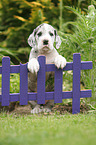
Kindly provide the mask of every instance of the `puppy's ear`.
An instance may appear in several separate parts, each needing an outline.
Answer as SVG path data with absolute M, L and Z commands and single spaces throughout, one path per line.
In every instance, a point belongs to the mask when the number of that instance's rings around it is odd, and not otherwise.
M 36 29 L 35 28 L 32 34 L 31 33 L 28 39 L 28 43 L 31 47 L 35 48 L 33 47 L 36 47 L 36 38 L 35 37 L 36 33 Z
M 56 30 L 54 30 L 55 35 L 56 47 L 58 50 L 61 44 L 61 40 L 59 35 L 58 35 Z
M 40 27 L 44 25 L 45 24 L 43 24 L 39 25 L 36 29 L 34 29 L 32 34 L 30 35 L 28 39 L 28 43 L 31 47 L 35 48 L 36 46 L 36 34 Z

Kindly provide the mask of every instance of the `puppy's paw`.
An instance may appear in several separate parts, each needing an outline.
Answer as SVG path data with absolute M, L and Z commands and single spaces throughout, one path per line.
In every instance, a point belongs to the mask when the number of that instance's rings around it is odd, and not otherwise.
M 28 63 L 28 70 L 32 73 L 37 73 L 38 72 L 40 67 L 39 68 L 39 63 L 36 58 L 32 58 Z
M 49 108 L 43 108 L 43 110 L 41 110 L 45 113 L 47 113 L 51 112 L 51 109 Z
M 59 69 L 59 68 L 63 69 L 66 65 L 66 59 L 60 55 L 58 55 L 55 59 L 54 64 L 55 62 L 55 66 Z
M 42 109 L 35 107 L 35 108 L 31 110 L 32 115 L 33 114 L 37 114 L 42 112 Z

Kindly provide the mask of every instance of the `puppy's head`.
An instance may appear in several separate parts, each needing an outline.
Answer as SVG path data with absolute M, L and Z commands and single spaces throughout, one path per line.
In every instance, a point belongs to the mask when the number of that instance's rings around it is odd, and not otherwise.
M 40 51 L 45 51 L 47 52 L 53 49 L 54 49 L 54 42 L 56 42 L 56 48 L 58 49 L 60 47 L 61 41 L 60 37 L 58 36 L 57 32 L 51 25 L 43 23 L 44 24 L 39 25 L 36 29 L 34 29 L 33 33 L 29 36 L 28 40 L 28 44 L 33 48 L 35 49 L 35 48 L 39 50 Z

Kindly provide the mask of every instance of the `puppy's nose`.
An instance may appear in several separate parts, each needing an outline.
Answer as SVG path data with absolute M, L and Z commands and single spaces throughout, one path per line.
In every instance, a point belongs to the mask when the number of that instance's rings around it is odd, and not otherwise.
M 43 45 L 47 45 L 48 44 L 48 40 L 43 40 Z

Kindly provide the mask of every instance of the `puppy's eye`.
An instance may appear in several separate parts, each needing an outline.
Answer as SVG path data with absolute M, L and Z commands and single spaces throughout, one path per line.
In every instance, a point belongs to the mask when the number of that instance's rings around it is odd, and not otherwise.
M 42 32 L 40 32 L 36 35 L 38 35 L 39 38 L 42 34 Z
M 53 36 L 53 33 L 49 32 L 50 36 Z

